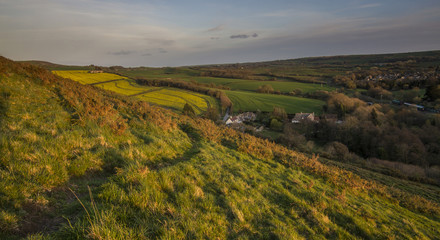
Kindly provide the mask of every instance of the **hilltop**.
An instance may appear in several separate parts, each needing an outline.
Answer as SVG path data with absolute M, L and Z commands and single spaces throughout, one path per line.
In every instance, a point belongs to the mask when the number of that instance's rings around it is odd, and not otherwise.
M 29 239 L 179 239 L 183 238 L 230 239 L 242 238 L 263 239 L 340 239 L 364 238 L 434 239 L 440 236 L 440 222 L 439 191 L 437 187 L 421 184 L 414 184 L 383 175 L 366 172 L 359 174 L 326 162 L 316 155 L 307 155 L 268 141 L 215 124 L 211 120 L 183 115 L 133 98 L 59 77 L 42 68 L 1 58 L 0 63 L 0 199 L 0 238 L 17 239 L 25 237 Z

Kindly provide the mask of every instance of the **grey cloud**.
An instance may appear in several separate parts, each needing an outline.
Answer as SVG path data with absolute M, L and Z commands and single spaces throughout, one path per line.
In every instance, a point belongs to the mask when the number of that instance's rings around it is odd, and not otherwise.
M 229 37 L 232 39 L 246 39 L 251 37 L 255 38 L 259 36 L 257 35 L 259 34 L 255 33 L 251 35 L 244 34 L 232 35 Z
M 368 4 L 362 5 L 358 7 L 359 9 L 368 8 L 374 8 L 382 6 L 382 4 L 378 3 L 371 3 L 373 4 Z
M 151 44 L 155 44 L 163 46 L 170 46 L 174 44 L 176 42 L 173 40 L 164 39 L 152 38 L 145 38 L 146 41 Z
M 219 25 L 215 27 L 210 29 L 206 30 L 206 32 L 213 32 L 222 31 L 224 29 L 224 25 Z
M 219 37 L 212 37 L 209 39 L 214 40 L 219 40 L 221 38 Z
M 150 53 L 145 53 L 140 56 L 152 56 L 152 54 Z
M 130 55 L 136 53 L 133 51 L 120 50 L 122 51 L 112 52 L 108 52 L 108 54 L 113 55 L 119 56 L 126 55 Z
M 166 49 L 160 48 L 158 49 L 159 53 L 168 53 L 168 51 Z

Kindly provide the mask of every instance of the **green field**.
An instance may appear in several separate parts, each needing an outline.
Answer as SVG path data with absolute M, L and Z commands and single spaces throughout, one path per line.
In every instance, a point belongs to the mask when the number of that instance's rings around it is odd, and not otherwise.
M 234 111 L 255 111 L 259 110 L 267 112 L 273 111 L 274 106 L 278 106 L 284 108 L 288 114 L 302 112 L 314 112 L 318 114 L 321 113 L 324 102 L 320 100 L 304 98 L 288 96 L 281 95 L 265 94 L 256 93 L 250 92 L 230 91 L 226 91 L 227 95 L 233 103 Z
M 114 74 L 104 73 L 89 73 L 86 71 L 81 70 L 81 71 L 76 70 L 74 71 L 53 71 L 53 73 L 65 78 L 69 78 L 84 84 L 89 84 L 124 95 L 133 95 L 137 98 L 150 103 L 159 105 L 181 111 L 186 103 L 190 104 L 193 108 L 196 114 L 200 114 L 207 110 L 208 106 L 213 106 L 217 107 L 217 100 L 209 96 L 197 93 L 174 88 L 169 88 L 142 86 L 136 84 L 134 80 Z
M 333 91 L 337 88 L 327 86 L 326 84 L 305 83 L 293 81 L 260 81 L 230 78 L 208 77 L 203 77 L 199 76 L 193 71 L 183 68 L 176 68 L 175 72 L 166 74 L 163 69 L 159 68 L 156 69 L 152 68 L 141 68 L 137 69 L 128 69 L 119 71 L 120 74 L 133 78 L 146 78 L 169 79 L 189 81 L 195 81 L 199 83 L 221 85 L 229 87 L 233 90 L 246 91 L 255 91 L 260 86 L 268 84 L 272 86 L 274 89 L 284 93 L 287 93 L 297 89 L 301 90 L 304 93 L 314 92 L 318 90 Z
M 134 69 L 128 69 L 120 70 L 119 73 L 126 76 L 134 78 L 172 79 L 190 81 L 195 81 L 199 83 L 221 85 L 229 87 L 231 91 L 226 91 L 227 95 L 234 104 L 233 111 L 272 111 L 274 106 L 283 107 L 287 113 L 308 112 L 320 113 L 325 102 L 318 100 L 280 95 L 266 94 L 261 94 L 255 92 L 261 86 L 267 84 L 271 85 L 276 90 L 286 93 L 299 89 L 304 93 L 314 92 L 319 90 L 330 91 L 336 90 L 334 88 L 319 84 L 305 83 L 290 81 L 261 81 L 238 79 L 229 78 L 201 77 L 189 69 L 183 68 L 177 68 L 171 73 L 165 73 L 165 68 L 136 68 Z M 165 104 L 166 101 L 174 101 L 178 102 L 180 100 L 162 99 L 157 101 L 158 104 Z
M 330 91 L 334 91 L 336 88 L 326 86 L 325 84 L 321 85 L 322 84 L 315 84 L 296 82 L 269 81 L 259 81 L 244 80 L 240 81 L 224 84 L 229 87 L 233 90 L 248 91 L 256 91 L 260 86 L 264 85 L 268 85 L 272 86 L 274 90 L 277 90 L 284 93 L 287 93 L 297 89 L 301 90 L 304 93 L 314 92 L 318 90 Z

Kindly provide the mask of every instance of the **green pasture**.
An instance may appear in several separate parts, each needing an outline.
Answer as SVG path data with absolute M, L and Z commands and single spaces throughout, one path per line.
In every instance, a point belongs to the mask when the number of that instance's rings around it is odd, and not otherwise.
M 256 91 L 260 86 L 264 85 L 268 85 L 272 86 L 274 90 L 277 90 L 281 92 L 286 93 L 299 89 L 304 93 L 314 92 L 318 90 L 333 91 L 337 88 L 335 88 L 326 86 L 325 84 L 316 84 L 296 82 L 269 81 L 256 81 L 244 80 L 240 81 L 234 82 L 225 85 L 229 87 L 233 90 L 250 91 Z
M 319 114 L 322 110 L 322 106 L 326 103 L 320 100 L 304 98 L 281 95 L 267 94 L 254 93 L 250 92 L 230 91 L 225 91 L 227 95 L 233 103 L 233 107 L 234 111 L 255 111 L 259 110 L 262 111 L 269 112 L 273 111 L 274 106 L 276 106 L 284 108 L 288 114 L 296 113 L 301 112 L 314 112 Z
M 286 93 L 298 89 L 305 93 L 313 92 L 318 90 L 333 91 L 337 88 L 327 86 L 326 84 L 314 83 L 307 83 L 292 81 L 261 81 L 229 78 L 209 77 L 205 77 L 197 76 L 194 71 L 189 69 L 185 71 L 185 68 L 177 68 L 173 73 L 166 74 L 164 69 L 158 68 L 160 69 L 148 68 L 140 68 L 138 69 L 129 69 L 120 71 L 121 74 L 132 78 L 149 78 L 166 79 L 190 81 L 194 81 L 200 83 L 208 84 L 223 85 L 231 88 L 231 90 L 248 91 L 256 91 L 259 86 L 269 84 L 276 90 Z M 298 79 L 311 81 L 316 78 L 308 76 L 298 76 Z

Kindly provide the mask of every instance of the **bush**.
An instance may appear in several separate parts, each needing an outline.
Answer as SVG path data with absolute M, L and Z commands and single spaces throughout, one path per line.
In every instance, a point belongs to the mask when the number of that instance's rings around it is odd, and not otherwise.
M 257 90 L 255 90 L 259 93 L 273 93 L 274 91 L 273 87 L 271 85 L 267 84 L 265 85 L 259 86 Z
M 339 160 L 346 161 L 349 156 L 349 151 L 346 145 L 336 141 L 335 141 L 326 145 L 325 149 L 326 153 L 336 160 Z
M 278 120 L 275 118 L 273 118 L 270 123 L 270 127 L 272 130 L 281 131 L 283 126 L 283 123 Z
M 195 116 L 195 112 L 191 105 L 190 105 L 187 103 L 186 102 L 183 108 L 183 113 L 186 115 L 191 116 Z

